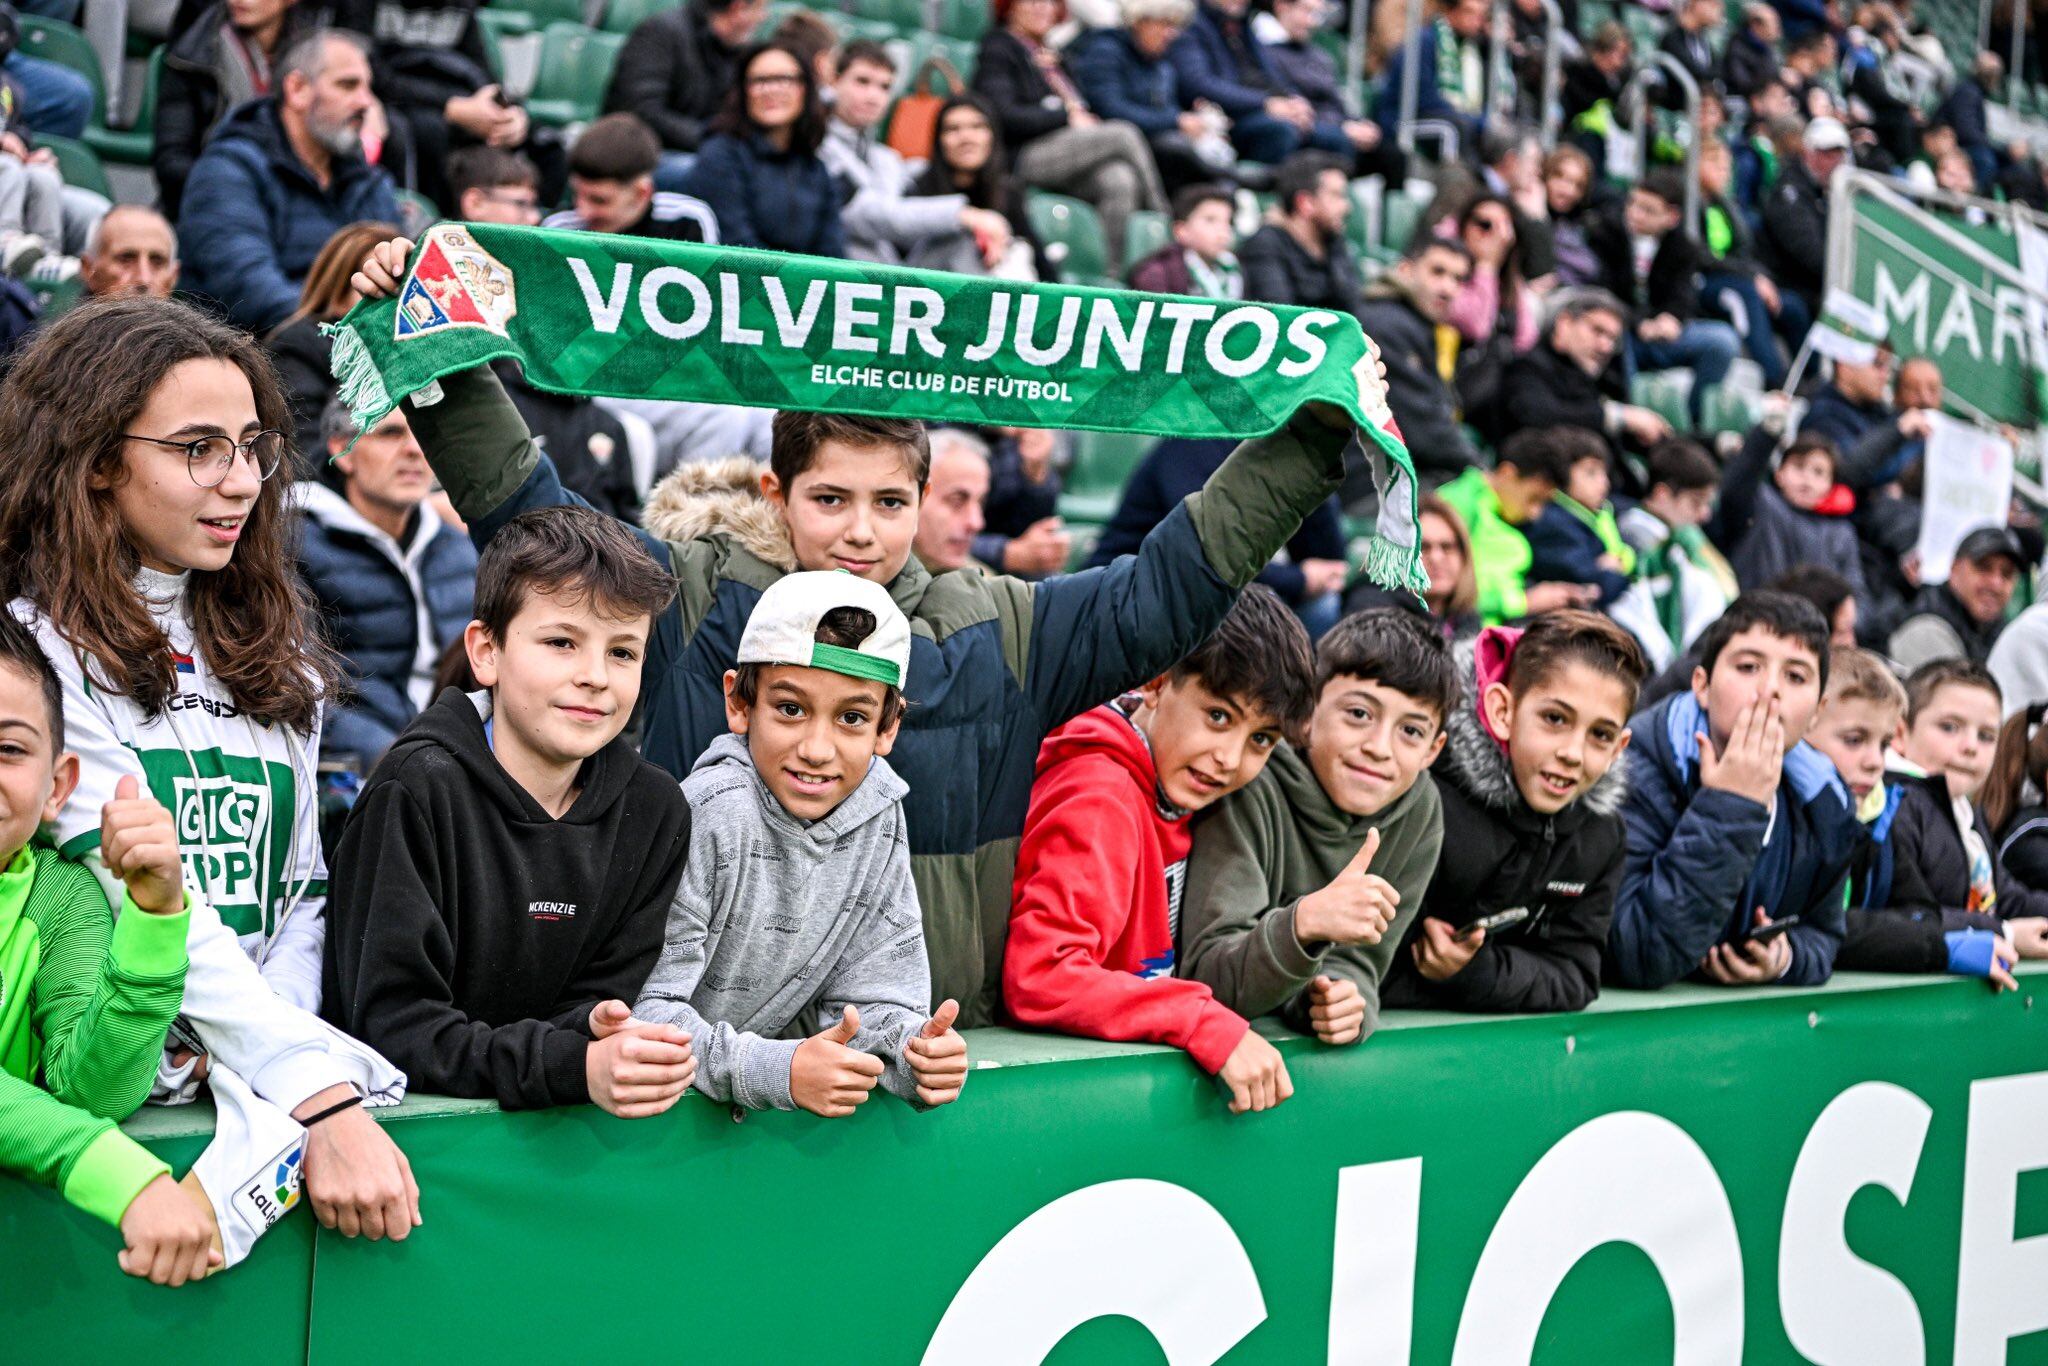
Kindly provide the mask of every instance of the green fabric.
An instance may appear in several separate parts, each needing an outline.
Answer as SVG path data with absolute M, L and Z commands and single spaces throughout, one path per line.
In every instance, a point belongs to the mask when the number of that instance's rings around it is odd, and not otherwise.
M 23 849 L 0 877 L 0 1169 L 59 1189 L 68 1201 L 114 1224 L 143 1185 L 169 1169 L 117 1134 L 113 1122 L 130 1114 L 147 1098 L 168 1028 L 181 1003 L 190 912 L 152 916 L 125 902 L 117 925 L 109 915 L 105 894 L 89 870 L 46 849 Z
M 1526 578 L 1533 556 L 1525 535 L 1502 515 L 1500 504 L 1484 470 L 1469 467 L 1459 478 L 1439 488 L 1438 493 L 1463 519 L 1473 544 L 1472 560 L 1478 589 L 1477 610 L 1487 625 L 1497 625 L 1526 615 Z
M 1706 244 L 1714 258 L 1718 260 L 1726 257 L 1735 243 L 1735 233 L 1725 209 L 1717 203 L 1710 203 L 1703 210 Z
M 821 643 L 813 646 L 812 667 L 840 673 L 847 676 L 884 683 L 894 688 L 901 685 L 901 671 L 893 662 L 852 649 Z
M 1305 753 L 1282 745 L 1260 776 L 1196 825 L 1181 916 L 1178 975 L 1206 982 L 1224 1005 L 1248 1017 L 1280 1011 L 1292 1028 L 1312 1033 L 1305 988 L 1319 974 L 1356 982 L 1366 1003 L 1365 1037 L 1378 1025 L 1380 983 L 1423 901 L 1440 852 L 1443 830 L 1439 793 L 1425 772 L 1405 794 L 1371 817 L 1352 816 L 1336 807 L 1320 784 Z M 1302 944 L 1294 928 L 1299 900 L 1329 885 L 1353 858 L 1375 827 L 1382 837 L 1369 872 L 1391 883 L 1400 896 L 1400 912 L 1375 945 Z
M 930 420 L 1197 437 L 1248 438 L 1275 432 L 1304 404 L 1323 402 L 1347 412 L 1361 430 L 1382 500 L 1379 532 L 1363 566 L 1380 583 L 1422 591 L 1413 469 L 1387 408 L 1373 348 L 1349 314 L 1055 285 L 1030 285 L 777 253 L 552 230 L 443 223 L 425 233 L 396 297 L 362 303 L 330 331 L 337 386 L 361 431 L 438 379 L 500 357 L 517 359 L 531 385 L 555 393 L 622 396 Z

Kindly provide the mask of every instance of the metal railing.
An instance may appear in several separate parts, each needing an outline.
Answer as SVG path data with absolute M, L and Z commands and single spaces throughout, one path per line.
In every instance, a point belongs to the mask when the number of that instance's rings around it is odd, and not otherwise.
M 1684 116 L 1687 130 L 1684 172 L 1684 228 L 1695 236 L 1699 236 L 1701 209 L 1698 170 L 1699 143 L 1698 118 L 1701 96 L 1698 84 L 1689 70 L 1672 54 L 1660 51 L 1652 54 L 1644 66 L 1633 75 L 1616 104 L 1614 116 L 1618 122 L 1622 111 L 1635 101 L 1638 108 L 1637 122 L 1631 133 L 1640 146 L 1645 138 L 1654 134 L 1654 113 L 1648 94 L 1651 84 L 1666 75 L 1675 81 L 1685 98 Z

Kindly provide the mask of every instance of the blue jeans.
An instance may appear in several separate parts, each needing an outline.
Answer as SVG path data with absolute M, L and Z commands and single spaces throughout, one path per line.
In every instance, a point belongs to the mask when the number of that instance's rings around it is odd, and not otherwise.
M 24 99 L 21 115 L 33 131 L 76 139 L 83 134 L 92 113 L 93 95 L 91 84 L 84 76 L 60 64 L 28 56 L 16 50 L 5 59 L 5 70 L 21 85 Z
M 1694 372 L 1694 381 L 1688 399 L 1688 413 L 1695 427 L 1699 426 L 1705 389 L 1724 380 L 1743 346 L 1734 328 L 1725 322 L 1698 320 L 1684 323 L 1679 337 L 1672 341 L 1645 342 L 1632 335 L 1628 344 L 1632 370 L 1650 371 L 1687 367 Z
M 1704 277 L 1700 293 L 1703 307 L 1727 319 L 1740 337 L 1744 350 L 1763 369 L 1765 388 L 1776 389 L 1782 386 L 1790 367 L 1776 336 L 1775 322 L 1750 276 L 1726 272 L 1715 272 Z

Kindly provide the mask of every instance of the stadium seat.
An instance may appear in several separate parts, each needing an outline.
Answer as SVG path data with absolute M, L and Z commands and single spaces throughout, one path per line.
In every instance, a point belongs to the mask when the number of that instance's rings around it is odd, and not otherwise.
M 1676 369 L 1636 374 L 1631 386 L 1630 402 L 1657 412 L 1678 431 L 1688 430 L 1692 424 L 1686 405 L 1693 379 L 1691 370 Z
M 116 130 L 107 126 L 107 96 L 105 76 L 98 54 L 83 31 L 70 24 L 26 14 L 20 17 L 20 50 L 27 55 L 68 67 L 85 77 L 92 90 L 92 108 L 84 138 L 101 158 L 136 165 L 148 165 L 152 143 L 154 108 L 154 62 L 150 89 L 146 91 L 144 116 L 133 130 Z
M 1138 433 L 1080 432 L 1076 434 L 1073 462 L 1066 472 L 1058 507 L 1061 516 L 1065 521 L 1099 526 L 1107 523 L 1120 504 L 1124 485 L 1152 446 L 1154 438 Z
M 606 33 L 628 35 L 646 20 L 661 12 L 681 7 L 682 0 L 607 0 L 601 28 Z
M 475 11 L 475 18 L 488 43 L 494 39 L 533 33 L 536 27 L 533 16 L 524 10 L 502 6 L 485 6 Z
M 558 127 L 587 121 L 597 116 L 618 53 L 626 41 L 623 35 L 601 33 L 575 23 L 550 23 L 544 31 L 538 74 L 526 107 L 534 122 Z
M 583 25 L 587 11 L 587 0 L 507 0 L 493 8 L 526 14 L 530 30 L 540 30 L 559 22 Z
M 36 145 L 47 148 L 55 155 L 60 173 L 67 185 L 101 194 L 111 200 L 115 197 L 110 186 L 100 157 L 87 142 L 50 135 L 37 135 Z
M 42 320 L 48 323 L 74 306 L 83 298 L 84 288 L 82 279 L 75 273 L 62 280 L 51 282 L 32 279 L 22 282 L 37 299 Z
M 1062 281 L 1071 284 L 1116 283 L 1107 276 L 1108 248 L 1101 221 L 1094 208 L 1080 200 L 1035 190 L 1027 195 L 1026 211 L 1029 222 L 1045 248 L 1045 256 L 1059 273 Z
M 1717 435 L 1724 432 L 1745 435 L 1761 421 L 1763 414 L 1762 394 L 1757 390 L 1722 384 L 1708 389 L 1703 395 L 1701 411 L 1701 426 L 1708 435 Z
M 1132 214 L 1128 220 L 1126 254 L 1128 262 L 1135 263 L 1166 245 L 1171 239 L 1171 224 L 1167 214 L 1154 211 L 1140 210 Z
M 1403 191 L 1386 196 L 1383 202 L 1383 214 L 1380 246 L 1388 255 L 1397 256 L 1403 252 L 1419 227 L 1428 204 L 1426 200 Z

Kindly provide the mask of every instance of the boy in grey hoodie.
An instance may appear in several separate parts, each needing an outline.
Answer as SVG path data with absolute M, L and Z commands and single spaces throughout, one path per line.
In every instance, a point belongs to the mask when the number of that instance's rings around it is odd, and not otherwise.
M 765 592 L 748 619 L 735 668 L 724 675 L 729 733 L 711 744 L 682 785 L 692 813 L 690 858 L 670 912 L 664 947 L 633 1014 L 639 1021 L 675 1023 L 691 1033 L 699 1064 L 695 1087 L 709 1097 L 748 1108 L 803 1108 L 828 1118 L 851 1114 L 878 1083 L 922 1109 L 956 1099 L 967 1072 L 966 1043 L 952 1027 L 959 1008 L 951 999 L 930 1013 L 930 978 L 901 802 L 908 788 L 886 762 L 902 712 L 901 688 L 910 653 L 909 623 L 882 586 L 841 571 L 786 575 Z

